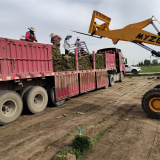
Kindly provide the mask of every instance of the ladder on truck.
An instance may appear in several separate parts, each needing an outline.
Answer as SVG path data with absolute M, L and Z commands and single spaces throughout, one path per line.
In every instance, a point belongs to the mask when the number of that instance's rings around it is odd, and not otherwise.
M 86 55 L 90 54 L 89 53 L 89 51 L 87 46 L 84 40 L 82 43 L 81 41 L 81 49 L 78 49 L 78 54 L 82 54 L 82 52 Z M 69 53 L 74 53 L 75 55 L 75 48 L 77 48 L 75 44 L 71 44 L 69 49 Z

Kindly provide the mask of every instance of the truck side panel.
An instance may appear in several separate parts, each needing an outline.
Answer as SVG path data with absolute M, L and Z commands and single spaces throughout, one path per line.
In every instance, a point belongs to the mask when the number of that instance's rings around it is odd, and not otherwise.
M 108 86 L 108 77 L 107 70 L 104 70 L 100 71 L 96 71 L 96 76 L 97 84 L 97 88 L 102 88 L 100 87 Z
M 1 75 L 7 76 L 8 74 L 8 66 L 7 68 L 8 64 L 8 63 L 6 59 L 7 59 L 6 46 L 5 41 L 2 39 L 0 39 L 0 75 Z
M 34 43 L 23 41 L 0 38 L 0 46 L 1 44 L 0 56 L 4 58 L 2 59 L 1 57 L 0 68 L 1 68 L 0 73 L 0 77 L 9 76 L 17 76 L 21 79 L 24 75 L 34 77 L 38 76 L 38 74 L 41 75 L 45 72 L 49 72 L 51 73 L 53 72 L 52 59 L 51 49 L 51 45 L 46 45 L 38 43 Z
M 79 94 L 79 86 L 78 77 L 78 73 L 69 73 L 69 72 L 66 74 L 61 74 L 55 75 L 55 90 L 56 100 L 59 101 L 63 99 L 67 99 L 66 98 L 74 96 Z
M 83 93 L 88 91 L 93 90 L 96 88 L 95 77 L 95 71 L 85 70 L 87 71 L 82 71 L 78 74 L 80 74 L 80 93 Z

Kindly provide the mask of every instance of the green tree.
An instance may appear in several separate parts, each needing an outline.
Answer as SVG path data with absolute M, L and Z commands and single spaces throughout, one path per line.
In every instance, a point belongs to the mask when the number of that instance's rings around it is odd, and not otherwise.
M 138 66 L 143 66 L 144 65 L 143 62 L 144 61 L 140 62 L 139 61 Z
M 152 63 L 154 66 L 158 65 L 158 60 L 157 59 L 153 59 L 152 62 Z
M 146 60 L 145 58 L 144 62 L 144 66 L 149 66 L 150 64 L 150 60 Z

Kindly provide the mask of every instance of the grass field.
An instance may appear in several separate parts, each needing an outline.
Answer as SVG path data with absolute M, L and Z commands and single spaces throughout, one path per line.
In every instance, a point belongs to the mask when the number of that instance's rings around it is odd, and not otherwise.
M 139 73 L 155 72 L 160 72 L 160 66 L 143 66 L 142 68 L 141 66 L 142 72 Z

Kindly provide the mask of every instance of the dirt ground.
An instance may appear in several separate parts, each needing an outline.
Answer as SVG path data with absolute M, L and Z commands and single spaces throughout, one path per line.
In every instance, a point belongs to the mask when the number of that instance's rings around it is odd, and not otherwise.
M 92 138 L 104 130 L 109 129 L 105 133 L 82 160 L 150 160 L 160 160 L 160 120 L 151 119 L 147 117 L 141 107 L 141 99 L 144 93 L 159 83 L 156 77 L 131 77 L 133 78 L 126 77 L 122 83 L 115 83 L 115 85 L 106 89 L 101 89 L 83 94 L 80 96 L 74 97 L 67 100 L 64 105 L 57 107 L 48 107 L 44 112 L 34 115 L 23 115 L 14 123 L 4 126 L 0 126 L 0 159 L 5 160 L 50 160 L 58 153 L 61 148 L 71 143 L 71 141 L 78 132 L 78 124 L 82 123 L 82 135 L 86 135 Z

